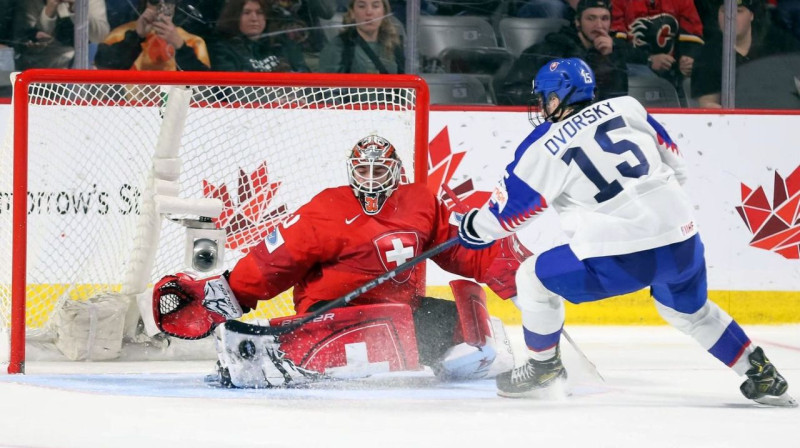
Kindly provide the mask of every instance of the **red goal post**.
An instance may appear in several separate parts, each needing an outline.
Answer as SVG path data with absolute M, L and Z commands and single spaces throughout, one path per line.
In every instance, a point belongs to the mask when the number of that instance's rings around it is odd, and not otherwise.
M 0 152 L 0 265 L 13 267 L 0 273 L 0 332 L 6 335 L 8 373 L 24 373 L 26 339 L 32 334 L 53 336 L 53 310 L 65 301 L 81 301 L 106 292 L 140 294 L 160 276 L 186 268 L 184 228 L 164 219 L 150 200 L 167 183 L 178 185 L 182 199 L 216 200 L 223 208 L 213 218 L 216 226 L 227 229 L 224 264 L 229 267 L 269 233 L 284 217 L 324 188 L 346 184 L 345 155 L 358 139 L 373 132 L 388 138 L 398 149 L 408 181 L 426 182 L 429 92 L 421 77 L 406 75 L 280 74 L 50 70 L 31 70 L 19 74 L 14 82 L 13 115 L 13 141 L 8 135 Z M 286 315 L 293 312 L 288 294 L 252 312 L 256 318 Z M 159 176 L 159 160 L 178 164 L 179 178 L 165 182 Z M 182 95 L 187 103 L 178 121 L 170 122 L 171 110 Z M 131 271 L 146 273 L 141 279 L 131 281 Z

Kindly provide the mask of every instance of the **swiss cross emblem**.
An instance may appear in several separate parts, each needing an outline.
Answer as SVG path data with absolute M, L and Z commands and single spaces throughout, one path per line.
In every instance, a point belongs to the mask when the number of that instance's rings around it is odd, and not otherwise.
M 374 244 L 382 264 L 387 272 L 396 268 L 411 259 L 419 253 L 418 249 L 420 245 L 418 236 L 415 232 L 406 231 L 402 232 L 394 232 L 380 236 L 374 240 Z M 410 278 L 413 267 L 397 274 L 392 280 L 398 283 L 404 283 Z

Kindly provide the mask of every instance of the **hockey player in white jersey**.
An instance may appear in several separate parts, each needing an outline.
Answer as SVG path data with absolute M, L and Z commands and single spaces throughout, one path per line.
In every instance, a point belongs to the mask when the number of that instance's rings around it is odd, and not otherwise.
M 535 128 L 519 146 L 487 205 L 464 214 L 458 233 L 461 244 L 479 249 L 518 230 L 549 205 L 559 213 L 562 227 L 570 239 L 568 244 L 557 246 L 523 262 L 516 274 L 518 293 L 515 303 L 522 313 L 524 338 L 530 351 L 527 363 L 497 377 L 498 394 L 509 397 L 534 397 L 568 377 L 560 358 L 559 342 L 565 316 L 562 298 L 576 304 L 599 300 L 649 287 L 661 317 L 696 340 L 703 348 L 747 380 L 739 387 L 744 396 L 760 403 L 796 407 L 797 403 L 787 394 L 788 384 L 758 346 L 754 347 L 746 334 L 731 316 L 707 299 L 706 270 L 703 247 L 693 216 L 691 204 L 681 186 L 686 180 L 685 166 L 678 149 L 662 126 L 631 96 L 594 102 L 595 80 L 593 72 L 583 60 L 574 58 L 553 60 L 538 71 L 532 88 L 541 114 L 528 113 Z

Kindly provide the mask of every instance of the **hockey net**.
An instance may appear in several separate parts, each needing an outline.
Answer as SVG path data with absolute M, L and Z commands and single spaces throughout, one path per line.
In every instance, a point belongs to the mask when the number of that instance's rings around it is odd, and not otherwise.
M 344 158 L 358 139 L 371 133 L 382 135 L 395 145 L 404 163 L 406 179 L 425 181 L 428 93 L 423 81 L 414 76 L 394 76 L 156 72 L 54 71 L 36 70 L 20 74 L 15 81 L 13 118 L 0 153 L 0 299 L 0 330 L 7 345 L 0 356 L 12 374 L 24 369 L 25 341 L 53 336 L 53 311 L 66 301 L 82 301 L 107 293 L 139 293 L 163 275 L 187 269 L 185 228 L 165 218 L 152 207 L 154 160 L 160 150 L 180 158 L 179 197 L 221 200 L 221 213 L 212 216 L 215 227 L 226 229 L 223 267 L 230 268 L 290 213 L 324 188 L 347 184 Z M 248 319 L 277 317 L 293 313 L 290 292 L 265 303 L 248 315 Z M 185 97 L 183 125 L 167 122 L 179 92 Z M 144 279 L 130 279 L 134 271 L 144 271 Z

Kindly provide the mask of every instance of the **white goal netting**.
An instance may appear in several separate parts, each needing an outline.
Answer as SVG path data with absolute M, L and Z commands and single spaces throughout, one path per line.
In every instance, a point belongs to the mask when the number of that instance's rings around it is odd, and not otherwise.
M 119 291 L 132 262 L 147 186 L 170 85 L 187 85 L 191 96 L 183 129 L 178 130 L 180 169 L 180 198 L 216 198 L 223 202 L 222 214 L 212 217 L 218 227 L 227 229 L 224 265 L 229 268 L 288 214 L 323 189 L 347 183 L 344 158 L 357 140 L 373 132 L 386 137 L 398 148 L 408 180 L 424 174 L 425 152 L 428 104 L 418 105 L 422 83 L 415 77 L 331 75 L 234 75 L 173 73 L 160 75 L 93 71 L 69 71 L 63 80 L 56 71 L 25 72 L 15 91 L 15 102 L 25 101 L 14 113 L 16 145 L 9 134 L 0 150 L 0 284 L 0 331 L 8 334 L 12 324 L 12 263 L 21 269 L 19 260 L 12 257 L 13 241 L 24 241 L 27 252 L 24 293 L 26 334 L 47 329 L 55 306 L 63 300 L 84 300 L 102 293 Z M 184 227 L 163 219 L 148 284 L 164 275 L 186 269 Z M 23 157 L 27 159 L 27 184 L 25 190 L 27 229 L 13 215 L 16 175 L 19 183 Z M 275 317 L 293 313 L 289 293 L 254 310 L 250 317 Z

